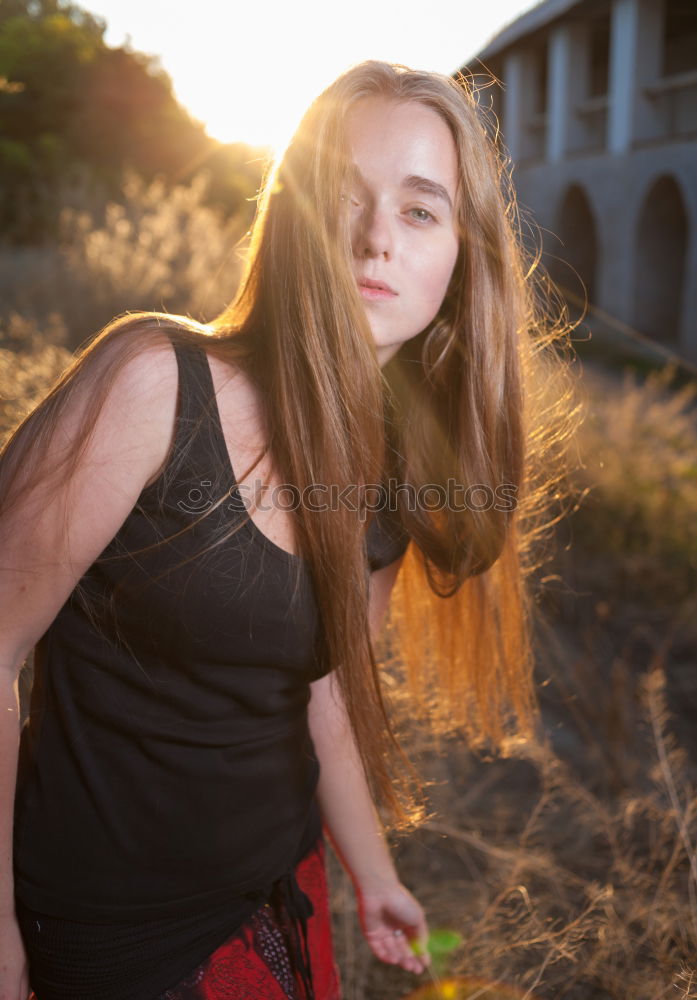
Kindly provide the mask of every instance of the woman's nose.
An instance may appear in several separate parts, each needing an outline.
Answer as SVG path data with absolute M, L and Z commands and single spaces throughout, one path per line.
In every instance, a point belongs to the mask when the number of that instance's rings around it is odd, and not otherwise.
M 361 258 L 383 257 L 386 261 L 390 259 L 393 253 L 393 236 L 388 218 L 386 213 L 375 208 L 365 207 L 360 216 L 354 237 L 354 254 Z

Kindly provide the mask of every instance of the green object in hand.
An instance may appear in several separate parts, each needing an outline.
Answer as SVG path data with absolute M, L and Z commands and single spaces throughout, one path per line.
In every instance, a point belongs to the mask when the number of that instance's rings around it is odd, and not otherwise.
M 446 955 L 453 951 L 463 943 L 463 939 L 462 935 L 455 931 L 447 929 L 438 929 L 429 933 L 425 949 L 420 941 L 416 938 L 412 939 L 410 943 L 412 951 L 417 955 L 421 955 L 425 952 L 429 953 L 433 957 Z
M 445 973 L 449 955 L 463 943 L 463 936 L 455 931 L 447 929 L 436 929 L 429 933 L 425 948 L 418 939 L 410 940 L 411 951 L 417 955 L 430 954 L 433 965 L 432 971 L 439 976 Z

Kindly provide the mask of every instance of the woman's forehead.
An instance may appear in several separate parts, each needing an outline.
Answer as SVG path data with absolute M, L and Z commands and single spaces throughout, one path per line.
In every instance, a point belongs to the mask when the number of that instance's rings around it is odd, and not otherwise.
M 436 111 L 418 101 L 402 101 L 380 97 L 363 98 L 351 108 L 347 120 L 347 151 L 352 162 L 355 179 L 366 181 L 373 177 L 388 175 L 405 182 L 405 186 L 426 190 L 430 186 L 430 193 L 440 196 L 445 193 L 450 200 L 454 200 L 459 170 L 456 147 L 449 127 Z

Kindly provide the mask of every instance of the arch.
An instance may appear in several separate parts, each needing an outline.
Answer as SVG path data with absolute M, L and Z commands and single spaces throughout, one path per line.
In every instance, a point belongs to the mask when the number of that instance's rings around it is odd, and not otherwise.
M 678 344 L 680 323 L 686 276 L 686 255 L 688 232 L 688 220 L 685 201 L 679 184 L 672 175 L 662 175 L 654 181 L 645 196 L 638 216 L 635 235 L 636 250 L 633 286 L 633 326 L 660 342 Z
M 577 315 L 586 308 L 586 299 L 590 304 L 595 300 L 598 259 L 598 241 L 596 221 L 590 201 L 583 187 L 577 183 L 573 183 L 566 190 L 560 204 L 554 229 L 562 244 L 555 252 L 555 259 L 549 260 L 548 267 L 551 276 L 565 295 L 572 315 Z

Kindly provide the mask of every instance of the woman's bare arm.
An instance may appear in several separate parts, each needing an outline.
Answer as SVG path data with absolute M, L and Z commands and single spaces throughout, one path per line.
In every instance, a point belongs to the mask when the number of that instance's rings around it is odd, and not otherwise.
M 0 999 L 25 1000 L 23 962 L 14 914 L 12 839 L 19 727 L 17 676 L 22 663 L 53 620 L 82 575 L 108 544 L 133 508 L 142 489 L 162 465 L 171 443 L 177 394 L 177 364 L 170 344 L 148 346 L 137 358 L 129 360 L 115 378 L 94 427 L 93 434 L 69 485 L 40 485 L 0 518 Z M 65 448 L 79 429 L 88 386 L 56 427 L 52 448 Z
M 400 882 L 389 851 L 378 815 L 370 794 L 341 693 L 333 672 L 311 684 L 311 700 L 308 708 L 310 729 L 321 770 L 317 793 L 324 824 L 344 867 L 350 875 L 358 896 L 364 933 L 375 954 L 384 961 L 392 962 L 414 972 L 421 972 L 426 962 L 412 954 L 406 938 L 419 938 L 423 944 L 426 934 L 426 925 L 421 908 Z M 377 636 L 402 559 L 371 575 L 370 620 L 372 636 Z M 403 932 L 395 937 L 394 930 Z

